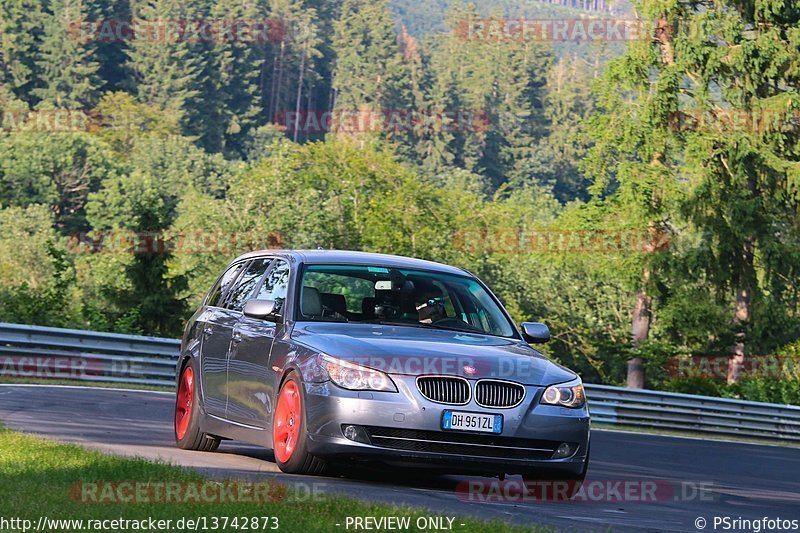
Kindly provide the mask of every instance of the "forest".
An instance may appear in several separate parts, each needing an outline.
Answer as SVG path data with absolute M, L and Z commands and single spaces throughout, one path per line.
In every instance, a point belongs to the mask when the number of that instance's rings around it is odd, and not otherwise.
M 554 333 L 545 353 L 582 374 L 583 381 L 800 404 L 800 182 L 800 4 L 778 0 L 645 0 L 633 3 L 504 1 L 479 3 L 341 0 L 0 0 L 0 321 L 175 337 L 223 267 L 239 253 L 256 248 L 336 248 L 408 255 L 463 266 L 485 280 L 517 320 L 544 321 Z M 515 17 L 575 26 L 635 19 L 642 23 L 636 38 L 567 40 L 502 31 Z

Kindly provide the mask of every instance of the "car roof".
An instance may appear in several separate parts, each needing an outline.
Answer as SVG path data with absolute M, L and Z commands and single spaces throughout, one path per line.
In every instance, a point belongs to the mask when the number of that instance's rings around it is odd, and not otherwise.
M 393 255 L 355 251 L 329 250 L 262 250 L 248 253 L 238 257 L 236 261 L 267 255 L 287 257 L 305 264 L 336 264 L 377 266 L 404 269 L 413 269 L 434 271 L 459 275 L 472 275 L 463 269 L 445 264 L 425 260 Z

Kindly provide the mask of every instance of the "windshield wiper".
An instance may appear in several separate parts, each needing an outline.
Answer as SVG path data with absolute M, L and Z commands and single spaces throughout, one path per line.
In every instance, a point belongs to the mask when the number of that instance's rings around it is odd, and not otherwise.
M 431 328 L 435 329 L 452 331 L 468 333 L 475 334 L 487 334 L 483 331 L 478 329 L 467 328 L 448 326 L 444 326 L 432 324 L 425 324 L 425 326 Z
M 428 326 L 428 325 L 417 322 L 395 321 L 376 319 L 366 320 L 357 321 L 351 320 L 350 323 L 365 324 L 383 325 L 392 326 L 402 326 L 417 327 L 422 328 Z
M 441 326 L 431 324 L 416 322 L 394 321 L 389 321 L 377 319 L 376 320 L 356 321 L 352 321 L 349 323 L 359 323 L 383 325 L 394 326 L 406 326 L 427 329 L 432 329 L 444 331 L 452 331 L 476 334 L 486 334 L 481 330 L 455 327 Z

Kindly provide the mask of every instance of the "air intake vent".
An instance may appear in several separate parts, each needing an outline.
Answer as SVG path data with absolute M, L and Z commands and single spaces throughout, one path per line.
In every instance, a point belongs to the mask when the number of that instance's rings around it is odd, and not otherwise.
M 463 457 L 469 456 L 474 457 L 535 460 L 550 460 L 560 443 L 556 441 L 532 440 L 494 435 L 484 435 L 448 432 L 411 430 L 370 426 L 365 428 L 373 445 L 380 447 L 408 451 L 444 454 Z M 569 443 L 576 449 L 577 444 Z
M 467 404 L 470 399 L 470 387 L 467 380 L 459 377 L 440 377 L 421 377 L 417 379 L 417 387 L 421 394 L 428 399 L 434 402 L 446 404 L 461 405 Z
M 476 385 L 475 389 L 476 403 L 482 407 L 495 408 L 510 408 L 519 405 L 525 397 L 525 389 L 522 385 L 503 381 L 485 380 L 481 380 Z

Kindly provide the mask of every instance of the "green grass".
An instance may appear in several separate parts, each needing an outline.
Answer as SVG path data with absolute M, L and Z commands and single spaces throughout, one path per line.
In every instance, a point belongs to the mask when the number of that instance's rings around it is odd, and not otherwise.
M 81 483 L 124 482 L 203 482 L 207 480 L 195 471 L 166 464 L 119 457 L 10 431 L 0 426 L 0 486 L 4 495 L 0 500 L 0 518 L 18 517 L 32 521 L 35 528 L 40 516 L 55 519 L 111 520 L 115 519 L 140 520 L 149 518 L 174 520 L 170 531 L 176 531 L 175 521 L 183 517 L 190 518 L 205 517 L 209 526 L 213 517 L 278 517 L 280 530 L 294 532 L 345 531 L 346 517 L 411 517 L 411 531 L 420 531 L 413 526 L 419 516 L 453 516 L 448 513 L 375 504 L 339 496 L 321 495 L 311 498 L 295 496 L 304 492 L 289 486 L 274 484 L 269 488 L 267 501 L 259 503 L 198 503 L 190 500 L 180 503 L 121 503 L 114 497 L 106 497 L 106 503 L 85 503 L 80 496 Z M 496 533 L 500 531 L 548 531 L 508 525 L 499 521 L 489 522 L 457 517 L 453 523 L 453 531 Z M 229 521 L 229 526 L 215 531 L 236 531 Z M 269 483 L 273 478 L 265 476 L 263 483 Z M 310 482 L 320 483 L 319 477 Z
M 90 381 L 63 379 L 26 378 L 0 377 L 0 384 L 29 384 L 52 385 L 86 386 L 104 388 L 113 388 L 143 390 L 174 392 L 176 388 L 172 387 L 121 383 L 94 381 Z

